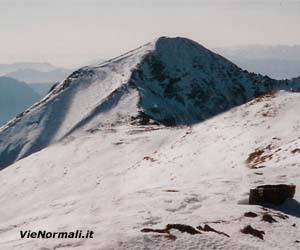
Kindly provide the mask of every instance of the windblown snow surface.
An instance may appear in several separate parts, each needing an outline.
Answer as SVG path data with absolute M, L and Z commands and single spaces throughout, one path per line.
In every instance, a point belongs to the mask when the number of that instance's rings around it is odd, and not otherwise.
M 103 64 L 84 68 L 74 73 L 59 85 L 43 100 L 0 129 L 0 161 L 3 168 L 0 173 L 0 249 L 177 249 L 300 249 L 300 206 L 299 201 L 300 171 L 300 94 L 281 90 L 298 89 L 289 81 L 279 81 L 242 71 L 225 59 L 186 39 L 178 38 L 174 39 L 163 38 Z M 266 208 L 247 204 L 249 189 L 260 185 L 277 183 L 296 184 L 296 197 L 279 207 Z M 95 231 L 94 239 L 20 239 L 20 230 L 74 231 L 78 229 Z M 229 237 L 211 232 L 193 235 L 171 230 L 176 239 L 162 234 L 141 232 L 143 228 L 163 229 L 168 224 L 180 223 L 195 227 L 206 224 L 229 235 Z M 264 240 L 239 232 L 248 225 L 265 232 Z M 261 220 L 261 215 L 267 211 L 276 219 L 277 223 L 269 223 Z M 141 113 L 154 121 L 143 126 L 138 122 Z M 196 57 L 202 67 L 191 70 L 191 64 Z M 256 212 L 259 217 L 251 218 L 243 216 L 245 212 Z M 236 69 L 236 73 L 227 77 L 224 69 Z M 263 152 L 253 159 L 249 155 L 258 151 Z M 256 95 L 271 91 L 255 99 Z M 192 85 L 198 89 L 191 92 Z M 167 91 L 169 85 L 175 89 Z M 176 78 L 176 84 L 170 83 Z

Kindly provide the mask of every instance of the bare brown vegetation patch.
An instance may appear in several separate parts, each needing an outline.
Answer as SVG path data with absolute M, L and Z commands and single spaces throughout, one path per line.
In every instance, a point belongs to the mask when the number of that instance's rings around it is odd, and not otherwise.
M 218 234 L 223 235 L 230 238 L 231 237 L 227 234 L 223 232 L 216 230 L 213 228 L 206 224 L 206 225 L 203 226 L 205 227 L 198 226 L 197 229 L 201 231 L 209 232 L 213 232 Z
M 272 98 L 276 97 L 276 95 L 277 91 L 272 91 L 270 92 L 258 95 L 257 94 L 256 98 L 249 104 L 252 105 L 256 103 L 272 99 Z
M 259 215 L 253 212 L 247 212 L 245 213 L 244 214 L 245 217 L 254 218 L 258 216 Z
M 151 161 L 151 162 L 155 162 L 155 159 L 149 156 L 146 156 L 142 159 L 144 160 Z
M 282 150 L 281 148 L 276 146 L 271 143 L 264 147 L 256 148 L 253 152 L 249 154 L 247 159 L 246 160 L 247 165 L 251 168 L 253 169 L 257 169 L 267 167 L 259 164 L 262 164 L 273 159 L 275 153 L 277 153 Z
M 262 221 L 263 221 L 271 223 L 277 222 L 277 220 L 276 220 L 268 213 L 264 213 L 262 217 Z
M 249 225 L 245 227 L 240 231 L 245 234 L 249 234 L 259 238 L 263 240 L 264 238 L 264 236 L 265 232 L 260 230 L 255 229 L 252 227 L 250 226 L 252 225 Z
M 178 190 L 172 189 L 169 189 L 165 190 L 162 191 L 166 192 L 180 192 Z
M 183 224 L 169 224 L 163 229 L 157 229 L 145 228 L 141 230 L 141 232 L 146 233 L 152 232 L 162 234 L 166 234 L 166 238 L 173 240 L 176 240 L 176 236 L 172 235 L 170 231 L 171 230 L 177 230 L 181 232 L 182 233 L 187 233 L 192 235 L 201 234 L 201 232 L 191 226 Z
M 256 165 L 261 164 L 272 159 L 273 155 L 274 154 L 265 154 L 264 155 L 265 151 L 264 149 L 256 149 L 254 152 L 250 153 L 246 161 L 247 164 L 250 165 L 251 168 L 255 168 Z M 270 147 L 268 144 L 267 149 L 270 149 Z
M 297 148 L 293 150 L 290 152 L 293 154 L 300 153 L 300 148 Z

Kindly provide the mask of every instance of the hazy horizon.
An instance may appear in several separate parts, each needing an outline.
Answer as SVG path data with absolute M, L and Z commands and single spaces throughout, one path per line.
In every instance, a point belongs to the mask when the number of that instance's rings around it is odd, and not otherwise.
M 253 45 L 287 45 L 291 46 L 300 44 L 300 30 L 297 26 L 300 22 L 300 1 L 268 0 L 259 1 L 241 0 L 231 0 L 227 1 L 219 0 L 148 0 L 52 0 L 0 0 L 0 18 L 1 50 L 0 63 L 29 62 L 48 62 L 58 66 L 67 67 L 75 67 L 83 63 L 98 59 L 108 59 L 162 36 L 180 36 L 187 37 L 196 41 L 211 49 L 215 47 Z

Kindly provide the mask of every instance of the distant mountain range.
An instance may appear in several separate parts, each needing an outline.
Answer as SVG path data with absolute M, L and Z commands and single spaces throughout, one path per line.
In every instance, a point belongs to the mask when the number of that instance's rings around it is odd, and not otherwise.
M 52 86 L 56 84 L 56 83 L 51 82 L 53 83 L 31 83 L 27 85 L 29 86 L 37 93 L 42 97 L 44 96 L 48 93 Z
M 27 83 L 42 83 L 59 82 L 63 80 L 65 78 L 72 72 L 71 70 L 61 69 L 57 69 L 45 72 L 37 71 L 39 70 L 27 69 L 20 69 L 18 70 L 10 73 L 5 75 L 5 76 L 10 77 L 16 79 L 20 81 L 24 81 Z
M 30 88 L 26 83 L 18 81 L 14 79 L 5 77 L 0 77 L 0 126 L 3 125 L 7 121 L 23 111 L 34 103 L 38 101 L 40 97 L 37 93 Z
M 71 73 L 71 70 L 60 68 L 57 67 L 48 63 L 36 63 L 27 62 L 23 63 L 5 64 L 0 64 L 0 126 L 15 116 L 23 111 L 48 93 L 48 92 L 54 84 L 63 80 Z
M 300 45 L 292 46 L 282 46 L 284 45 L 276 46 L 251 45 L 249 46 L 236 46 L 216 48 L 213 50 L 229 59 L 235 63 L 239 66 L 251 72 L 259 73 L 265 75 L 269 76 L 276 79 L 287 79 L 299 76 L 300 74 Z
M 43 72 L 53 71 L 59 68 L 49 63 L 44 63 L 26 62 L 19 62 L 21 63 L 4 64 L 0 64 L 0 75 L 5 75 L 13 72 L 16 71 L 24 69 L 28 69 L 35 70 Z
M 29 83 L 31 88 L 40 95 L 43 96 L 50 90 L 51 86 L 56 83 L 61 81 L 67 77 L 73 70 L 68 69 L 60 68 L 48 63 L 36 63 L 26 62 L 24 63 L 0 64 L 0 76 L 4 76 L 9 78 L 13 78 L 19 81 Z

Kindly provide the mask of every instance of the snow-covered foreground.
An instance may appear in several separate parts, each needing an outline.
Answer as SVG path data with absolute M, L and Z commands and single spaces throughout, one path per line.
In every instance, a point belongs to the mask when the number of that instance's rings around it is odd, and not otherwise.
M 296 93 L 279 92 L 274 96 L 264 97 L 235 108 L 204 122 L 188 127 L 167 128 L 162 126 L 136 126 L 124 125 L 87 132 L 79 131 L 66 138 L 62 141 L 19 161 L 0 172 L 0 249 L 104 249 L 278 249 L 300 249 L 300 228 L 300 203 L 300 170 L 300 138 L 300 94 Z M 297 185 L 295 200 L 288 201 L 282 208 L 268 209 L 278 223 L 261 222 L 261 216 L 254 218 L 247 218 L 242 215 L 250 211 L 260 214 L 265 211 L 259 206 L 252 206 L 245 204 L 250 188 L 263 184 L 284 183 Z M 20 239 L 20 230 L 74 231 L 78 229 L 95 231 L 94 239 Z M 173 230 L 176 240 L 168 239 L 162 234 L 140 232 L 144 228 L 162 229 L 169 223 L 178 223 L 190 225 L 194 227 L 206 224 L 228 234 L 231 238 L 211 232 L 194 235 Z M 264 240 L 239 232 L 247 225 L 266 232 Z M 264 150 L 262 157 L 246 164 L 249 155 L 257 149 Z M 286 219 L 276 217 L 277 212 L 290 216 Z M 251 167 L 266 166 L 256 169 Z

